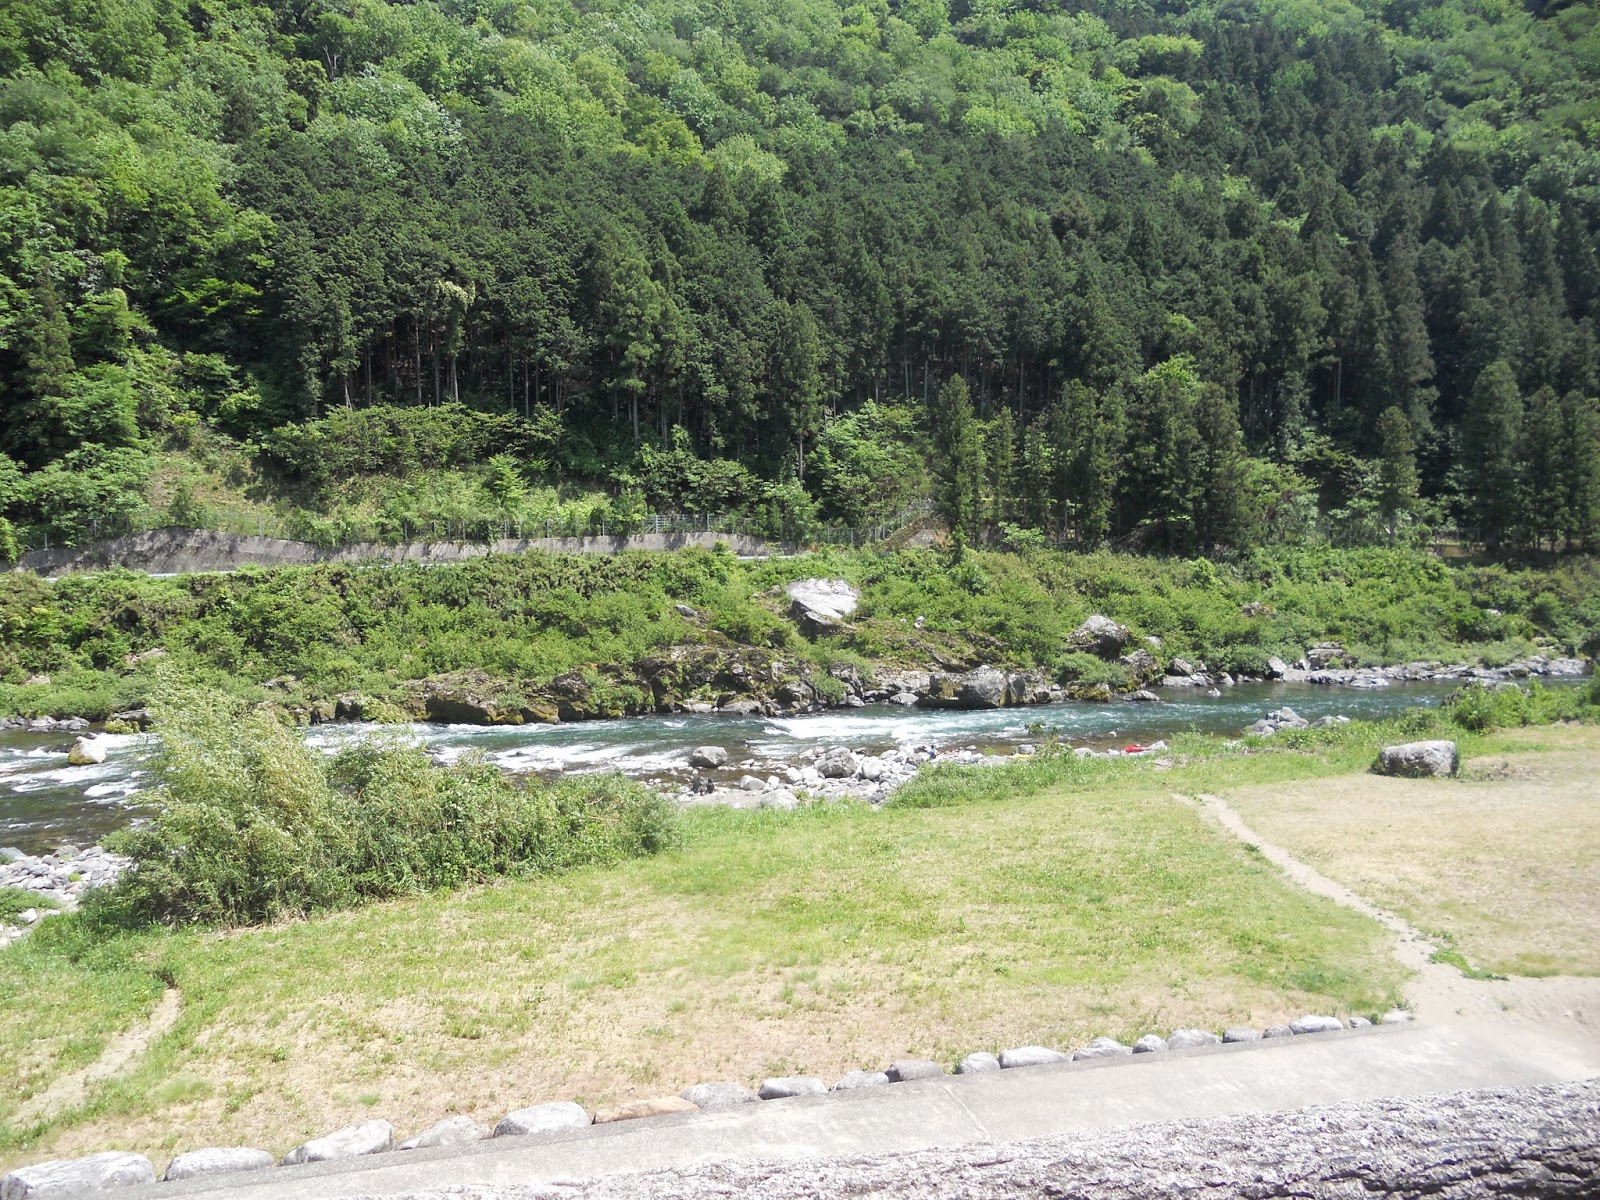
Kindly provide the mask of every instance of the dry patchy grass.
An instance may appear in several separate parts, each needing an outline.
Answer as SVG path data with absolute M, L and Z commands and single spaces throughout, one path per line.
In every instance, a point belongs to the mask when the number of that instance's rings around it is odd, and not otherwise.
M 1291 888 L 1257 856 L 1213 831 L 1190 809 L 1130 776 L 1125 786 L 1064 788 L 947 808 L 874 811 L 844 806 L 793 813 L 697 813 L 683 849 L 619 867 L 421 898 L 247 932 L 146 935 L 76 952 L 69 922 L 11 956 L 18 970 L 0 988 L 0 1054 L 17 1055 L 38 1033 L 62 1049 L 35 1057 L 21 1091 L 31 1095 L 93 1055 L 96 1033 L 127 1026 L 172 977 L 185 998 L 178 1025 L 131 1071 L 49 1126 L 5 1131 L 4 1158 L 29 1160 L 119 1145 L 160 1155 L 203 1144 L 259 1143 L 281 1151 L 305 1137 L 375 1114 L 410 1130 L 457 1111 L 488 1118 L 525 1104 L 568 1096 L 592 1105 L 676 1091 L 694 1081 L 806 1072 L 828 1077 L 912 1053 L 949 1061 L 968 1051 L 1035 1041 L 1072 1046 L 1102 1032 L 1124 1037 L 1177 1025 L 1269 1022 L 1309 1010 L 1371 1011 L 1389 1002 L 1401 981 L 1377 926 Z M 0 1095 L 0 1122 L 25 1097 Z
M 1600 727 L 1535 728 L 1502 735 L 1499 752 L 1466 761 L 1459 780 L 1403 780 L 1356 774 L 1229 790 L 1222 793 L 1259 833 L 1365 897 L 1394 910 L 1424 930 L 1447 934 L 1474 967 L 1506 975 L 1600 974 L 1600 736 Z

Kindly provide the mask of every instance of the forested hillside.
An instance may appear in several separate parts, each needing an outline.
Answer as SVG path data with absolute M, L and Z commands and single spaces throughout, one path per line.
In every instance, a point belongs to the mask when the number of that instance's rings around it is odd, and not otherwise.
M 1490 551 L 1594 546 L 1600 539 L 1600 83 L 1596 4 L 1492 0 L 1228 0 L 1207 4 L 1134 0 L 434 0 L 7 0 L 0 10 L 0 505 L 0 552 L 140 520 L 200 521 L 209 497 L 334 521 L 358 513 L 392 536 L 439 516 L 535 519 L 580 502 L 583 520 L 626 526 L 648 512 L 744 513 L 774 531 L 876 523 L 929 497 L 957 534 L 1194 552 L 1259 543 L 1405 540 L 1431 524 L 1457 523 Z

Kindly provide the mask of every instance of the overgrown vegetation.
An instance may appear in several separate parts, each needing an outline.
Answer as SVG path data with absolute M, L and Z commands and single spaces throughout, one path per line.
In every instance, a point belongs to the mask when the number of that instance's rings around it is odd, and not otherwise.
M 316 539 L 490 536 L 509 528 L 626 529 L 652 509 L 729 510 L 762 530 L 805 538 L 819 523 L 874 527 L 910 504 L 937 498 L 957 541 L 1116 543 L 1184 553 L 1257 544 L 1403 544 L 1451 523 L 1492 553 L 1596 546 L 1600 525 L 1597 11 L 1593 1 L 1521 6 L 1459 0 L 1363 7 L 1308 0 L 1162 5 L 806 0 L 563 2 L 151 0 L 11 0 L 0 22 L 0 385 L 10 404 L 0 450 L 0 552 L 161 522 L 256 526 Z M 245 471 L 168 490 L 165 469 L 208 445 L 239 457 Z
M 704 686 L 707 698 L 753 686 L 712 668 L 701 685 L 671 665 L 673 647 L 690 647 L 716 661 L 735 655 L 817 678 L 835 666 L 871 672 L 874 664 L 974 666 L 984 662 L 1040 670 L 1063 681 L 1123 682 L 1125 669 L 1072 651 L 1068 635 L 1090 613 L 1103 613 L 1160 642 L 1158 667 L 1180 656 L 1218 670 L 1259 674 L 1273 654 L 1292 662 L 1317 641 L 1342 639 L 1350 663 L 1480 659 L 1497 666 L 1539 648 L 1550 654 L 1594 651 L 1600 634 L 1600 566 L 1577 558 L 1548 569 L 1454 566 L 1413 550 L 1322 550 L 1259 552 L 1234 563 L 1036 551 L 1022 555 L 976 552 L 957 562 L 932 551 L 846 552 L 747 563 L 717 552 L 599 557 L 545 555 L 499 556 L 452 565 L 330 565 L 160 579 L 122 571 L 72 575 L 50 584 L 28 575 L 0 576 L 0 713 L 103 716 L 144 702 L 163 656 L 194 678 L 250 699 L 332 715 L 335 696 L 357 697 L 368 717 L 394 716 L 416 693 L 411 681 L 464 672 L 509 703 L 529 701 L 559 678 L 594 713 L 653 710 L 659 698 L 682 701 Z M 863 590 L 862 608 L 846 630 L 813 643 L 788 619 L 781 585 L 812 574 L 848 578 Z
M 658 852 L 673 840 L 673 811 L 665 799 L 618 776 L 590 776 L 549 784 L 508 775 L 483 761 L 436 767 L 419 747 L 368 743 L 327 759 L 272 713 L 212 691 L 168 687 L 155 702 L 159 742 L 150 823 L 108 837 L 107 848 L 132 858 L 134 866 L 110 888 L 92 893 L 86 919 L 101 926 L 259 923 L 506 876 L 531 876 Z

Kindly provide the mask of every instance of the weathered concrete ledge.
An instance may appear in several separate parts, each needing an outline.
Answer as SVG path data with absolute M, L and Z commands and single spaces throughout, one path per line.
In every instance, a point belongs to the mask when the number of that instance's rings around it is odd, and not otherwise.
M 451 563 L 498 554 L 538 551 L 571 554 L 615 554 L 627 551 L 673 551 L 694 548 L 710 549 L 723 542 L 737 555 L 751 557 L 793 552 L 793 547 L 779 547 L 747 535 L 710 532 L 508 539 L 488 543 L 458 542 L 362 543 L 330 551 L 308 543 L 260 536 L 178 528 L 165 528 L 79 547 L 31 551 L 21 556 L 15 569 L 46 575 L 121 567 L 157 574 L 224 571 L 250 565 L 268 567 L 325 563 L 392 562 Z
M 1573 1045 L 1533 1030 L 1402 1024 L 1231 1044 L 1205 1044 L 1159 1053 L 1105 1057 L 859 1088 L 519 1136 L 118 1190 L 128 1200 L 177 1196 L 230 1200 L 328 1200 L 333 1197 L 406 1195 L 451 1187 L 534 1188 L 560 1181 L 565 1196 L 578 1184 L 633 1172 L 675 1172 L 649 1177 L 650 1187 L 595 1195 L 662 1195 L 668 1179 L 697 1177 L 709 1162 L 736 1174 L 750 1164 L 986 1146 L 980 1157 L 1001 1161 L 1010 1151 L 994 1144 L 1085 1133 L 1148 1122 L 1195 1122 L 1219 1116 L 1287 1112 L 1312 1106 L 1430 1095 L 1463 1089 L 1538 1088 L 1600 1076 L 1600 1049 Z M 1547 1089 L 1516 1105 L 1516 1136 L 1537 1141 L 1547 1105 L 1563 1095 L 1577 1096 L 1577 1115 L 1594 1112 L 1600 1093 L 1589 1089 Z M 1339 1124 L 1317 1116 L 1302 1123 L 1296 1148 L 1316 1156 Z M 1346 1196 L 1359 1191 L 1348 1171 L 1342 1178 Z M 1600 1140 L 1600 1122 L 1589 1122 L 1588 1137 Z M 920 1194 L 964 1194 L 947 1188 L 928 1189 Z M 1021 1187 L 1009 1194 L 1040 1194 Z

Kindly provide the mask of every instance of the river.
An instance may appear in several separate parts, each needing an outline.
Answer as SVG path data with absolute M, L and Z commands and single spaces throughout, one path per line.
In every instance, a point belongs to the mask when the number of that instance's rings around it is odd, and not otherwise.
M 1166 689 L 1163 703 L 1080 703 L 980 711 L 932 710 L 874 706 L 789 717 L 661 716 L 522 727 L 323 725 L 308 730 L 308 742 L 330 753 L 349 740 L 383 734 L 413 737 L 443 761 L 477 750 L 507 770 L 540 772 L 617 770 L 650 781 L 688 780 L 687 754 L 691 748 L 712 743 L 729 749 L 731 761 L 780 766 L 817 746 L 843 745 L 876 753 L 896 746 L 1001 749 L 1051 733 L 1071 744 L 1101 748 L 1133 742 L 1146 743 L 1181 732 L 1237 733 L 1270 710 L 1288 704 L 1309 721 L 1332 713 L 1373 720 L 1413 706 L 1437 705 L 1458 683 L 1397 683 L 1370 690 L 1288 683 L 1237 685 L 1212 698 L 1202 689 Z M 152 740 L 147 736 L 100 735 L 109 752 L 103 765 L 74 767 L 66 759 L 73 734 L 0 733 L 0 844 L 39 854 L 64 843 L 85 846 L 138 818 Z

